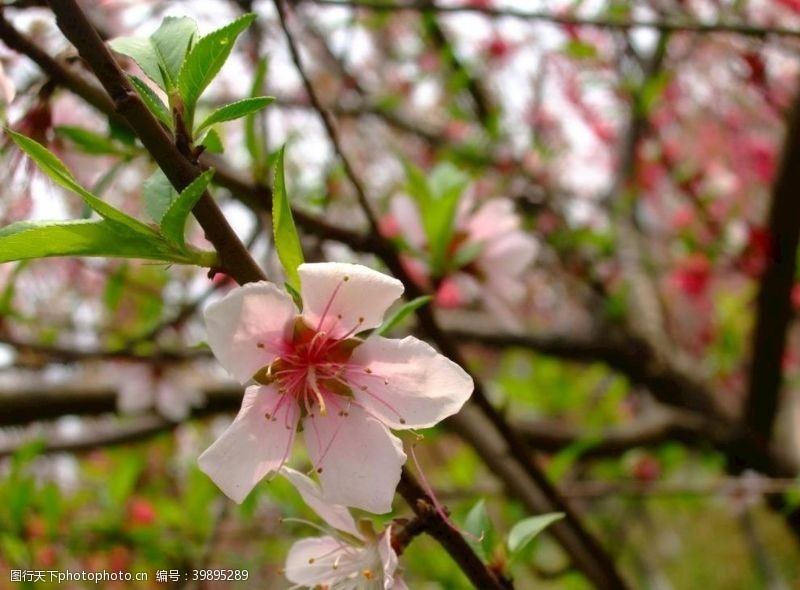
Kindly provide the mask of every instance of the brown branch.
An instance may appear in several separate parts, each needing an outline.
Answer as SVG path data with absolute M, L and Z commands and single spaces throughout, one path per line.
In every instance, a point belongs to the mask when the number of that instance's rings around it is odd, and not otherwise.
M 787 335 L 792 315 L 791 294 L 797 270 L 797 251 L 800 238 L 800 142 L 800 95 L 798 95 L 785 140 L 782 162 L 774 188 L 767 226 L 771 246 L 766 267 L 762 276 L 756 304 L 756 320 L 752 343 L 752 359 L 744 417 L 746 426 L 766 442 L 772 439 L 775 419 L 778 409 L 783 378 L 783 366 L 787 343 Z
M 482 590 L 507 590 L 513 588 L 511 582 L 501 576 L 495 575 L 478 557 L 463 537 L 435 508 L 435 503 L 410 473 L 404 468 L 398 487 L 398 491 L 412 508 L 427 533 L 434 538 L 444 547 L 477 589 Z
M 176 189 L 180 192 L 201 174 L 200 168 L 181 154 L 172 138 L 147 108 L 131 85 L 112 55 L 75 0 L 51 0 L 49 4 L 55 15 L 57 25 L 93 71 L 113 102 L 115 112 L 122 116 L 137 135 L 142 143 Z M 193 211 L 207 238 L 215 247 L 220 256 L 222 270 L 240 283 L 263 280 L 265 276 L 234 232 L 210 194 L 206 190 Z
M 641 21 L 596 17 L 581 17 L 549 12 L 528 11 L 509 8 L 495 8 L 474 3 L 470 4 L 436 6 L 434 10 L 441 14 L 475 13 L 494 18 L 512 18 L 545 22 L 561 25 L 603 28 L 626 31 L 638 28 L 652 29 L 663 32 L 685 32 L 699 34 L 732 34 L 760 38 L 771 37 L 800 37 L 800 30 L 793 28 L 761 26 L 744 23 L 705 23 L 689 21 Z M 328 6 L 348 7 L 379 12 L 416 11 L 433 10 L 427 2 L 422 0 L 397 4 L 391 4 L 376 0 L 303 0 L 317 5 Z

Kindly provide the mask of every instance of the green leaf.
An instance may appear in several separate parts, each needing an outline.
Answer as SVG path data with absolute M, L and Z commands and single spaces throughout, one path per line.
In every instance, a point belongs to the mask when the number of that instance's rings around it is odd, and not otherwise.
M 201 94 L 219 72 L 231 53 L 234 44 L 239 35 L 252 23 L 257 15 L 251 13 L 242 16 L 231 23 L 200 38 L 190 50 L 179 72 L 177 83 L 186 111 L 186 121 L 191 124 L 193 117 L 194 108 Z
M 512 556 L 519 553 L 530 542 L 550 525 L 564 517 L 564 513 L 551 513 L 527 518 L 515 524 L 509 533 L 507 543 L 510 552 Z
M 565 48 L 565 53 L 570 57 L 577 59 L 587 59 L 596 58 L 598 54 L 596 46 L 586 42 L 572 39 L 568 42 Z
M 0 230 L 0 263 L 18 260 L 58 256 L 93 256 L 134 258 L 180 262 L 189 262 L 188 258 L 173 250 L 158 236 L 154 234 L 150 237 L 131 231 L 124 226 L 107 220 L 67 220 L 61 221 L 18 222 Z
M 393 313 L 390 317 L 386 319 L 380 327 L 376 329 L 375 334 L 380 336 L 384 336 L 389 333 L 409 315 L 424 305 L 430 302 L 434 298 L 429 295 L 425 295 L 416 298 L 404 304 Z
M 178 75 L 192 42 L 198 35 L 197 23 L 193 19 L 186 17 L 165 17 L 159 28 L 151 35 L 150 40 L 156 52 L 170 82 L 170 86 L 174 88 Z
M 131 151 L 122 148 L 116 144 L 109 138 L 83 128 L 75 126 L 59 126 L 54 128 L 56 135 L 68 139 L 78 150 L 88 154 L 101 155 L 128 155 Z
M 207 151 L 213 153 L 220 154 L 224 152 L 224 146 L 218 132 L 212 127 L 199 143 L 204 146 Z
M 143 183 L 142 188 L 144 199 L 145 210 L 152 219 L 160 224 L 164 215 L 174 200 L 178 197 L 178 193 L 160 168 L 157 168 L 153 174 Z
M 151 43 L 150 39 L 139 37 L 120 37 L 109 41 L 109 44 L 112 49 L 117 52 L 132 58 L 145 74 L 161 88 L 167 91 L 168 87 L 164 78 L 163 71 L 158 56 Z
M 130 75 L 129 80 L 140 96 L 142 100 L 150 111 L 164 124 L 171 129 L 173 125 L 172 117 L 168 108 L 154 90 L 145 82 L 136 76 Z
M 266 179 L 268 168 L 264 162 L 267 150 L 265 143 L 266 140 L 261 131 L 257 129 L 257 124 L 259 120 L 254 112 L 245 116 L 245 145 L 251 158 L 254 179 L 261 182 Z M 268 62 L 266 58 L 261 58 L 258 62 L 249 95 L 249 97 L 254 98 L 262 94 L 268 69 Z
M 468 542 L 483 561 L 488 561 L 491 556 L 494 545 L 494 530 L 486 509 L 485 500 L 481 498 L 473 507 L 468 514 L 465 521 L 464 526 L 465 531 L 470 534 L 465 537 Z
M 264 108 L 275 100 L 273 97 L 255 97 L 253 98 L 246 98 L 224 106 L 216 110 L 207 117 L 197 128 L 198 133 L 203 129 L 211 125 L 222 122 L 234 120 L 254 113 Z
M 178 74 L 192 40 L 197 35 L 197 25 L 192 19 L 185 17 L 166 17 L 158 28 L 149 38 L 135 37 L 122 37 L 111 40 L 109 44 L 116 51 L 132 58 L 139 65 L 143 72 L 161 88 L 167 92 L 175 88 Z
M 36 162 L 40 169 L 58 185 L 79 195 L 86 203 L 90 207 L 102 217 L 143 235 L 151 236 L 156 235 L 152 228 L 120 211 L 100 199 L 81 186 L 62 162 L 44 146 L 32 139 L 7 129 L 7 132 L 23 152 Z
M 286 191 L 284 169 L 284 162 L 285 146 L 279 151 L 275 167 L 273 187 L 273 204 L 272 211 L 274 240 L 277 253 L 286 273 L 289 284 L 296 290 L 300 290 L 300 277 L 297 269 L 304 261 L 302 249 L 292 215 L 290 205 Z
M 186 221 L 193 208 L 206 189 L 214 173 L 213 168 L 204 172 L 185 188 L 171 204 L 164 214 L 161 220 L 161 232 L 164 237 L 178 244 L 182 250 L 185 245 L 184 237 Z

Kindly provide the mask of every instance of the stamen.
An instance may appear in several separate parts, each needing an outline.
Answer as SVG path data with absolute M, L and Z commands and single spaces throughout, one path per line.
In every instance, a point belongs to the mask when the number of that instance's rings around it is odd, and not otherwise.
M 325 403 L 324 397 L 317 383 L 315 367 L 312 366 L 309 370 L 307 376 L 307 381 L 316 398 L 319 405 L 319 414 L 324 417 L 327 416 L 327 409 Z

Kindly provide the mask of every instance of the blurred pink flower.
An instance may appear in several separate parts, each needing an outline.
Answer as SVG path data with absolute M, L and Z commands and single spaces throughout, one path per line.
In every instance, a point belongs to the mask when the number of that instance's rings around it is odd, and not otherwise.
M 494 198 L 471 210 L 468 198 L 457 214 L 446 275 L 439 278 L 436 296 L 436 303 L 443 307 L 462 307 L 480 301 L 501 320 L 510 325 L 518 325 L 513 308 L 524 298 L 526 290 L 521 277 L 536 255 L 538 245 L 534 238 L 523 230 L 512 201 L 506 198 Z M 395 229 L 395 235 L 401 235 L 410 248 L 414 258 L 405 258 L 406 269 L 415 281 L 424 286 L 430 286 L 430 271 L 423 262 L 427 246 L 418 208 L 412 200 L 404 195 L 393 198 L 391 205 L 390 222 L 384 221 L 383 226 Z M 459 260 L 459 255 L 474 249 L 474 255 Z
M 357 334 L 380 325 L 385 311 L 404 291 L 400 281 L 360 265 L 337 263 L 301 264 L 302 313 L 297 310 L 291 297 L 268 282 L 259 282 L 235 289 L 207 309 L 206 318 L 209 344 L 221 364 L 241 383 L 257 383 L 247 388 L 241 410 L 228 430 L 199 458 L 200 466 L 230 498 L 240 503 L 263 477 L 279 469 L 288 459 L 300 422 L 308 451 L 328 501 L 380 513 L 389 511 L 405 456 L 401 442 L 388 429 L 427 428 L 458 411 L 473 391 L 472 380 L 461 368 L 418 339 L 409 336 L 401 340 L 372 336 L 362 341 Z
M 282 473 L 297 489 L 306 503 L 333 529 L 331 535 L 306 539 L 297 542 L 290 548 L 285 567 L 286 578 L 296 587 L 327 588 L 334 590 L 408 590 L 398 571 L 398 557 L 391 543 L 391 526 L 377 534 L 370 527 L 358 526 L 345 506 L 326 503 L 318 484 L 295 470 L 283 467 Z

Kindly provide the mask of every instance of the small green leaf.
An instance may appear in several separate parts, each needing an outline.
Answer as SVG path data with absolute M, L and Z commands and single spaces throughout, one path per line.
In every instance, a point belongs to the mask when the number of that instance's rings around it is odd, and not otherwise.
M 157 234 L 149 237 L 131 231 L 124 226 L 107 220 L 68 220 L 62 221 L 17 222 L 0 230 L 0 262 L 59 256 L 93 256 L 135 258 L 179 262 L 187 262 L 188 258 L 173 250 Z
M 481 498 L 473 507 L 467 515 L 464 525 L 464 529 L 469 535 L 465 537 L 468 542 L 483 561 L 488 561 L 491 557 L 494 546 L 494 530 L 486 509 L 485 500 Z
M 569 56 L 576 59 L 589 59 L 596 58 L 598 54 L 596 46 L 586 42 L 572 39 L 568 42 L 565 48 L 565 53 Z
M 157 168 L 153 174 L 143 183 L 142 187 L 145 209 L 148 214 L 155 222 L 160 223 L 165 213 L 178 195 L 176 190 L 160 168 Z
M 162 217 L 160 226 L 162 235 L 169 240 L 175 242 L 182 250 L 185 245 L 184 237 L 186 221 L 193 208 L 206 189 L 214 173 L 213 168 L 204 172 L 185 188 L 171 204 Z
M 173 125 L 172 117 L 168 108 L 154 90 L 145 82 L 136 76 L 130 75 L 129 80 L 139 94 L 142 100 L 150 111 L 164 124 L 171 129 Z
M 78 150 L 88 154 L 101 155 L 128 155 L 131 151 L 123 149 L 107 137 L 98 134 L 92 131 L 76 126 L 59 126 L 54 128 L 56 135 L 68 139 Z
M 246 115 L 244 128 L 245 130 L 245 145 L 251 158 L 254 179 L 259 182 L 263 182 L 266 178 L 269 169 L 264 162 L 267 151 L 266 143 L 266 139 L 261 131 L 257 129 L 257 124 L 260 119 L 256 117 L 256 112 Z M 250 99 L 262 95 L 268 68 L 268 62 L 266 58 L 261 58 L 258 62 L 249 95 Z
M 384 336 L 389 333 L 408 316 L 424 305 L 430 302 L 434 298 L 429 295 L 425 295 L 416 298 L 404 304 L 393 313 L 390 317 L 386 319 L 380 327 L 376 329 L 375 334 L 380 336 Z
M 91 209 L 95 211 L 102 217 L 141 234 L 148 236 L 156 235 L 152 228 L 120 211 L 97 197 L 80 185 L 65 165 L 53 154 L 42 145 L 34 140 L 8 129 L 7 132 L 23 152 L 36 162 L 40 169 L 58 185 L 79 195 Z
M 166 17 L 158 28 L 149 38 L 137 37 L 122 37 L 111 40 L 109 44 L 116 51 L 130 57 L 139 65 L 143 72 L 163 90 L 168 92 L 175 87 L 178 74 L 192 40 L 197 34 L 197 25 L 192 19 L 185 17 Z
M 204 146 L 207 151 L 213 153 L 220 154 L 224 152 L 224 146 L 218 132 L 212 127 L 199 143 Z
M 564 513 L 551 513 L 527 518 L 515 524 L 509 533 L 507 543 L 509 550 L 512 555 L 517 554 L 530 542 L 550 525 L 564 517 Z
M 200 38 L 190 50 L 178 74 L 178 86 L 186 111 L 186 121 L 191 124 L 194 110 L 197 101 L 205 89 L 217 75 L 228 58 L 238 37 L 255 19 L 256 15 L 251 13 L 242 16 L 231 23 Z
M 296 290 L 300 290 L 300 278 L 297 268 L 305 261 L 296 228 L 294 223 L 285 185 L 284 162 L 285 146 L 279 151 L 275 167 L 273 187 L 273 205 L 272 209 L 274 242 L 280 260 L 286 273 L 289 284 Z
M 224 106 L 216 110 L 207 117 L 197 128 L 198 133 L 203 129 L 211 125 L 222 122 L 234 120 L 256 112 L 264 108 L 275 100 L 273 97 L 255 97 L 253 98 L 246 98 Z

